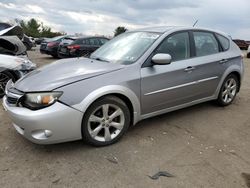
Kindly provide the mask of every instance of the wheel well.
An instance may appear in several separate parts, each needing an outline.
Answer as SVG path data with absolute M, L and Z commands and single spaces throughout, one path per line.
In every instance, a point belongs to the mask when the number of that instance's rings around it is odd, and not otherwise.
M 239 86 L 237 92 L 239 92 L 241 85 L 241 77 L 239 73 L 235 71 L 230 73 L 231 74 L 232 74 L 236 76 L 239 82 Z
M 13 82 L 17 81 L 19 78 L 18 74 L 13 70 L 6 69 L 8 70 L 4 70 L 3 72 L 7 72 L 14 76 L 15 80 L 13 80 Z
M 112 94 L 108 94 L 101 97 L 95 100 L 95 101 L 100 99 L 101 98 L 108 96 L 114 96 L 120 99 L 124 102 L 126 102 L 124 103 L 128 106 L 130 113 L 130 118 L 131 116 L 130 121 L 130 125 L 133 125 L 134 117 L 134 109 L 132 104 L 129 98 L 124 95 L 117 93 L 110 93 Z

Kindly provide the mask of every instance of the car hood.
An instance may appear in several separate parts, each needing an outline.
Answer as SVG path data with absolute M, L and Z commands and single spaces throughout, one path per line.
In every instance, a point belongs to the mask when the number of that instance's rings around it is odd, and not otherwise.
M 25 76 L 16 82 L 14 87 L 19 90 L 25 92 L 49 91 L 53 90 L 72 83 L 83 80 L 87 79 L 118 70 L 123 68 L 125 65 L 111 63 L 103 62 L 91 59 L 85 58 L 73 58 L 67 59 L 57 61 L 51 64 L 35 70 Z

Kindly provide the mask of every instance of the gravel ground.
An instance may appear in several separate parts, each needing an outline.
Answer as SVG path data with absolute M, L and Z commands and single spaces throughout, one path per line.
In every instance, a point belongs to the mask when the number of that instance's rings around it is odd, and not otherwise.
M 13 128 L 10 120 L 0 106 L 0 187 L 97 187 L 108 188 L 123 187 L 189 187 L 193 188 L 200 187 L 224 187 L 231 188 L 247 187 L 247 179 L 250 172 L 250 81 L 250 60 L 245 58 L 245 76 L 240 93 L 233 104 L 225 108 L 218 107 L 209 102 L 142 121 L 136 126 L 131 128 L 121 141 L 114 145 L 101 148 L 97 148 L 89 146 L 80 141 L 45 146 L 33 144 L 21 137 Z M 40 66 L 51 62 L 55 59 L 41 54 L 37 50 L 29 52 L 29 57 Z M 161 177 L 157 180 L 152 180 L 148 176 L 153 175 L 159 171 L 166 171 L 174 175 L 174 177 Z

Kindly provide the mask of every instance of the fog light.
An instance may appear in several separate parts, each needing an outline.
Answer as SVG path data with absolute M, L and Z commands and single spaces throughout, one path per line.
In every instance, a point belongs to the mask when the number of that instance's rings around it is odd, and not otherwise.
M 52 136 L 52 131 L 48 130 L 44 130 L 44 133 L 46 137 L 48 137 Z
M 52 131 L 48 130 L 34 130 L 36 131 L 32 131 L 32 137 L 38 140 L 43 140 L 47 139 L 52 136 Z

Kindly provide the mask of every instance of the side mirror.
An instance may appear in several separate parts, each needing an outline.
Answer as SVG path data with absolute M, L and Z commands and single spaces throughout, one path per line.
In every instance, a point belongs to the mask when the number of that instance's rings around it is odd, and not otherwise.
M 170 64 L 172 59 L 171 56 L 172 55 L 161 53 L 159 53 L 155 55 L 152 57 L 152 62 L 155 64 L 159 65 L 163 65 Z

